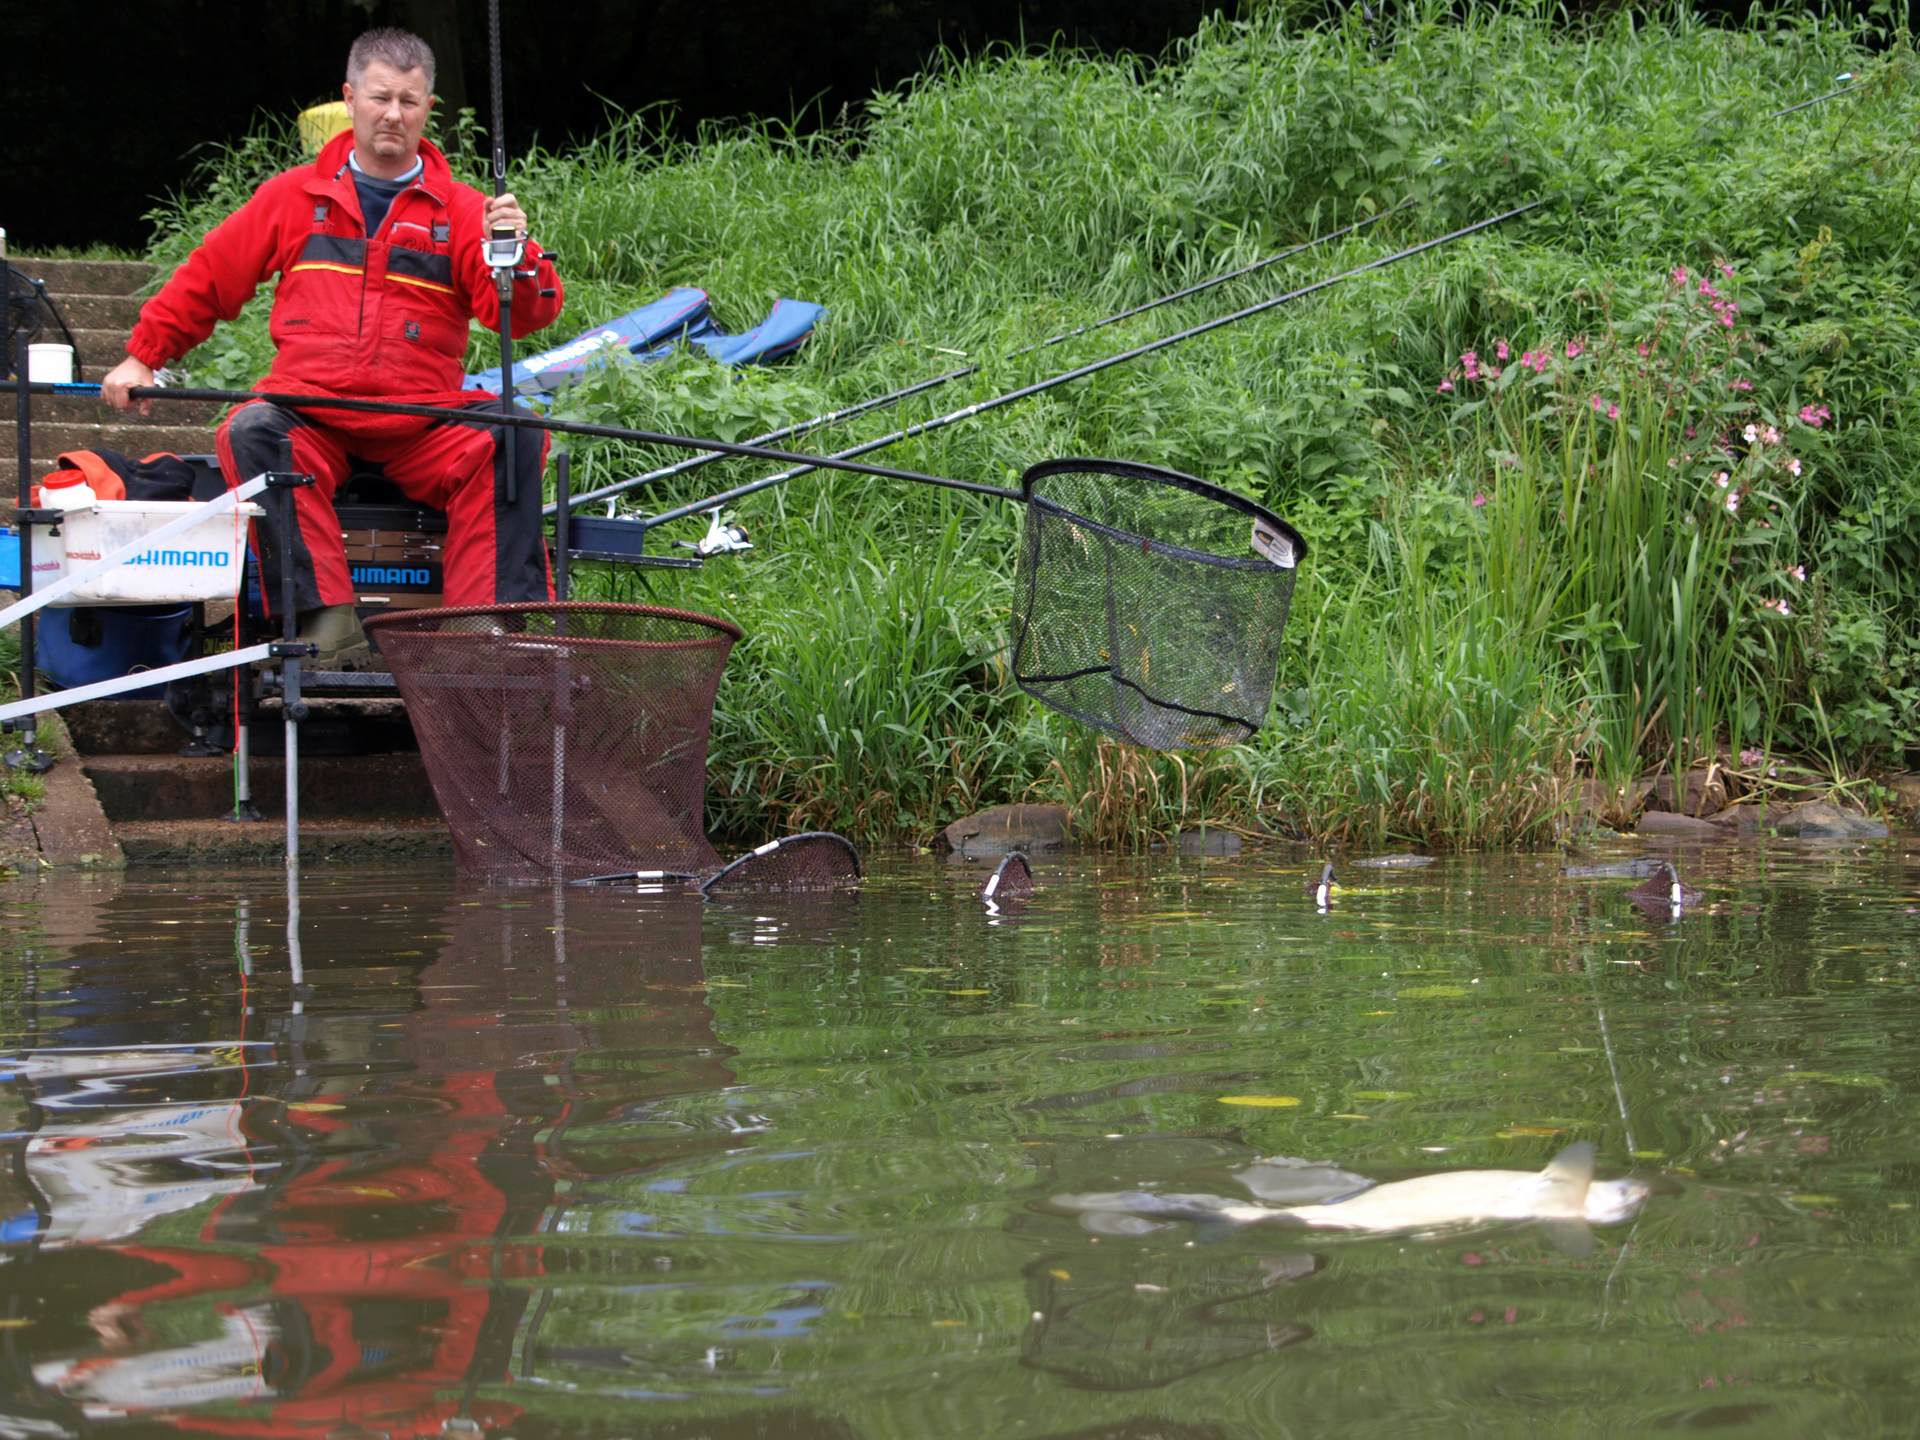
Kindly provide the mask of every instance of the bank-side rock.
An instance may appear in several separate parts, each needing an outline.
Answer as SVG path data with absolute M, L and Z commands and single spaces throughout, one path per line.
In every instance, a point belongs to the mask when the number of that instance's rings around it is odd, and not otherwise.
M 1650 810 L 1642 814 L 1635 828 L 1635 833 L 1644 836 L 1660 836 L 1682 839 L 1720 839 L 1725 832 L 1709 820 L 1665 810 Z
M 946 843 L 952 850 L 968 855 L 1000 854 L 1013 849 L 1029 850 L 1058 848 L 1067 841 L 1071 824 L 1070 814 L 1065 806 L 1040 804 L 1009 804 L 994 807 L 953 822 L 942 832 Z
M 1770 807 L 1763 801 L 1753 801 L 1734 804 L 1705 818 L 1724 834 L 1743 836 L 1756 834 L 1766 828 L 1771 812 Z
M 1237 833 L 1212 827 L 1202 827 L 1180 832 L 1178 839 L 1178 849 L 1183 855 L 1219 857 L 1239 854 L 1243 847 L 1242 837 Z
M 1887 777 L 1883 783 L 1895 794 L 1898 808 L 1911 817 L 1920 817 L 1920 774 L 1900 774 Z
M 1795 806 L 1773 820 L 1773 829 L 1781 836 L 1805 839 L 1885 839 L 1890 833 L 1886 825 L 1863 815 L 1843 810 L 1824 802 L 1814 801 Z
M 1668 774 L 1661 775 L 1653 783 L 1647 802 L 1651 808 L 1705 818 L 1725 808 L 1729 798 L 1723 770 L 1717 765 L 1695 766 L 1678 778 Z

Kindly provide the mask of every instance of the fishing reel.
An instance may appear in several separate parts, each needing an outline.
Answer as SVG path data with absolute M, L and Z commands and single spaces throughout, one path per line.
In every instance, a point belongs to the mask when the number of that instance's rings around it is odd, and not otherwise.
M 678 546 L 692 550 L 703 559 L 719 554 L 729 554 L 751 550 L 753 546 L 742 526 L 724 521 L 721 512 L 714 511 L 708 531 L 699 541 L 677 541 Z
M 526 240 L 509 227 L 496 227 L 490 231 L 482 246 L 485 264 L 494 271 L 509 271 L 517 269 L 521 265 L 525 252 Z

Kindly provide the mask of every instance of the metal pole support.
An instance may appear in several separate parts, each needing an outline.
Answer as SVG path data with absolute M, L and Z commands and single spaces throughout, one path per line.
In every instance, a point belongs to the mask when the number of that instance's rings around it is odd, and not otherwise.
M 279 581 L 282 639 L 271 646 L 271 654 L 280 661 L 280 686 L 284 728 L 285 808 L 285 859 L 289 874 L 297 876 L 299 854 L 298 809 L 298 724 L 306 717 L 307 708 L 300 698 L 300 661 L 317 653 L 317 646 L 297 641 L 292 554 L 296 525 L 293 489 L 314 483 L 311 475 L 275 472 L 266 475 L 269 499 L 277 508 L 277 530 L 281 553 Z

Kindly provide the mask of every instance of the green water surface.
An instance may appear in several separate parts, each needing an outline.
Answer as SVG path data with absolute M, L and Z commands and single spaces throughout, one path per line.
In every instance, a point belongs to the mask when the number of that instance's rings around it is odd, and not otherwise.
M 1508 1433 L 1913 1434 L 1920 1418 L 1920 850 L 1900 840 L 1854 849 L 1770 844 L 1682 857 L 1704 901 L 1677 919 L 1628 904 L 1629 879 L 1565 877 L 1559 856 L 1448 858 L 1421 870 L 1354 869 L 1324 914 L 1304 891 L 1312 857 L 1264 852 L 1217 860 L 1039 860 L 1033 901 L 990 916 L 974 896 L 986 871 L 933 858 L 884 859 L 855 898 L 704 901 L 678 894 L 462 889 L 442 866 L 307 872 L 294 927 L 278 873 L 59 875 L 0 888 L 0 1436 L 107 1434 L 932 1437 L 1200 1437 Z M 1291 1156 L 1381 1181 L 1470 1166 L 1534 1170 L 1576 1139 L 1597 1144 L 1600 1173 L 1652 1184 L 1638 1220 L 1595 1232 L 1591 1251 L 1525 1224 L 1360 1239 L 1281 1225 L 1082 1220 L 1053 1197 L 1122 1189 L 1249 1197 L 1246 1165 Z

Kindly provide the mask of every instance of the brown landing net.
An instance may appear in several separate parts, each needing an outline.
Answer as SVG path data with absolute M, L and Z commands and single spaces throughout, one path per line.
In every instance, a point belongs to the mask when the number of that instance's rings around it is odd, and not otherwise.
M 739 629 L 723 619 L 657 607 L 580 602 L 558 602 L 398 612 L 374 618 L 368 625 L 399 686 L 462 871 L 491 880 L 569 879 L 615 871 L 655 870 L 708 875 L 722 865 L 704 831 L 704 790 L 710 723 L 717 684 Z
M 858 851 L 847 839 L 831 832 L 806 832 L 771 841 L 738 858 L 701 884 L 702 893 L 713 896 L 760 891 L 828 891 L 856 885 L 863 875 Z

